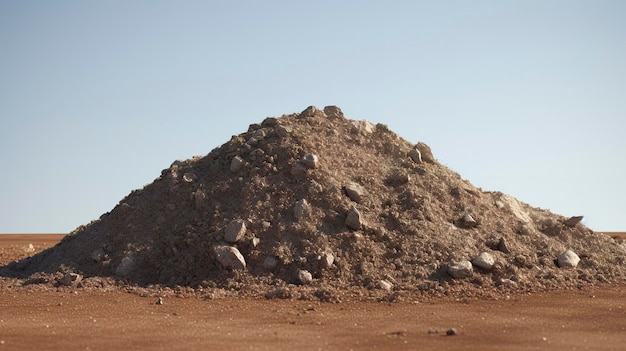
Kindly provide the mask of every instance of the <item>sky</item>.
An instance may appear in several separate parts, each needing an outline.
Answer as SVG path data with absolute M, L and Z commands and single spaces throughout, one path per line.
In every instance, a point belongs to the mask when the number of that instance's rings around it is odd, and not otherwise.
M 423 141 L 430 145 L 436 158 L 482 190 L 501 191 L 527 203 L 566 216 L 585 215 L 584 224 L 597 231 L 626 231 L 626 1 L 589 0 L 493 1 L 295 1 L 136 1 L 18 1 L 0 0 L 0 233 L 67 233 L 107 212 L 132 191 L 152 182 L 175 160 L 205 154 L 266 117 L 299 112 L 310 106 L 338 105 L 348 118 L 382 123 L 412 143 Z

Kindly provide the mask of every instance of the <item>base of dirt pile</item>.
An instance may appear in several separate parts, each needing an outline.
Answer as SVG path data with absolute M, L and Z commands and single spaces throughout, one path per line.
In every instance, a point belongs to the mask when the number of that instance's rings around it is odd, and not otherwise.
M 29 285 L 47 284 L 98 288 L 123 285 L 131 289 L 161 290 L 164 295 L 176 289 L 215 296 L 258 296 L 326 301 L 364 300 L 409 301 L 416 298 L 449 296 L 501 298 L 509 294 L 580 288 L 626 281 L 626 245 L 606 235 L 594 232 L 580 223 L 582 216 L 562 216 L 531 206 L 500 192 L 483 191 L 437 161 L 427 144 L 407 142 L 382 124 L 347 119 L 338 107 L 329 106 L 321 110 L 311 106 L 300 113 L 265 119 L 203 156 L 175 162 L 143 189 L 133 191 L 110 212 L 70 233 L 57 246 L 0 268 L 0 276 L 18 279 Z
M 167 296 L 130 294 L 120 287 L 110 290 L 71 286 L 50 286 L 45 283 L 14 287 L 15 279 L 0 278 L 0 350 L 44 349 L 49 350 L 87 350 L 110 349 L 162 350 L 183 349 L 324 350 L 374 349 L 387 350 L 439 350 L 443 349 L 492 350 L 584 349 L 603 350 L 617 350 L 623 348 L 626 326 L 623 322 L 626 309 L 626 285 L 597 287 L 544 293 L 504 295 L 499 300 L 441 298 L 417 299 L 396 303 L 364 302 L 323 303 L 309 301 L 256 298 L 178 298 L 176 293 Z M 38 236 L 0 235 L 0 265 L 33 254 L 58 242 L 60 236 L 42 235 Z

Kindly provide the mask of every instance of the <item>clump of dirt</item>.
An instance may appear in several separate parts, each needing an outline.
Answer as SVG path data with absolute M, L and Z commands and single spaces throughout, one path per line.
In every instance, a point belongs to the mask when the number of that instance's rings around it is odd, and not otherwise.
M 299 297 L 333 301 L 346 296 L 387 298 L 391 300 L 413 295 L 498 296 L 517 291 L 532 291 L 625 281 L 626 273 L 626 246 L 609 237 L 584 227 L 577 218 L 569 218 L 527 205 L 503 193 L 482 191 L 437 161 L 426 143 L 411 144 L 383 125 L 346 119 L 340 109 L 331 105 L 321 110 L 312 106 L 300 113 L 265 119 L 204 156 L 173 162 L 154 182 L 130 193 L 110 212 L 70 233 L 56 246 L 31 257 L 0 268 L 1 276 L 26 279 L 32 275 L 78 273 L 86 277 L 112 277 L 123 283 L 143 289 L 153 287 L 211 289 L 237 294 L 284 298 Z

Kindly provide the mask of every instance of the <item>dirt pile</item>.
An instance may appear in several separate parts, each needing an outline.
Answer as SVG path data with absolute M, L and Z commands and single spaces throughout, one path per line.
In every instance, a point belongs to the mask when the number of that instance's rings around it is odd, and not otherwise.
M 314 297 L 324 300 L 347 294 L 374 296 L 443 295 L 491 295 L 622 281 L 626 279 L 626 247 L 605 235 L 596 233 L 579 223 L 580 219 L 560 216 L 528 205 L 500 192 L 484 192 L 438 162 L 425 143 L 412 144 L 392 132 L 385 125 L 347 119 L 337 107 L 329 106 L 321 110 L 311 107 L 298 114 L 266 119 L 204 156 L 175 162 L 152 183 L 130 193 L 112 211 L 70 233 L 60 244 L 39 254 L 0 268 L 0 275 L 23 278 L 42 273 L 59 274 L 79 273 L 85 277 L 115 277 L 121 282 L 143 286 L 161 285 L 233 291 L 243 295 L 291 296 Z

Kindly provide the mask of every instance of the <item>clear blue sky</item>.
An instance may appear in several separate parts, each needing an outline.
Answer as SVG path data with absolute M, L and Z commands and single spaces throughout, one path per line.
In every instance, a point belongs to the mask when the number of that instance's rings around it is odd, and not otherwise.
M 568 216 L 583 214 L 589 227 L 602 231 L 626 231 L 626 15 L 626 1 L 502 1 L 62 1 L 0 1 L 0 233 L 57 232 L 66 233 L 112 209 L 129 192 L 151 182 L 175 160 L 205 154 L 266 117 L 301 111 L 308 106 L 339 105 L 348 117 L 384 123 L 407 140 L 428 142 L 438 160 L 484 190 L 500 190 L 535 206 Z

